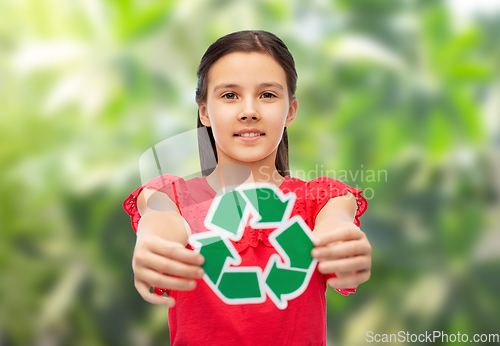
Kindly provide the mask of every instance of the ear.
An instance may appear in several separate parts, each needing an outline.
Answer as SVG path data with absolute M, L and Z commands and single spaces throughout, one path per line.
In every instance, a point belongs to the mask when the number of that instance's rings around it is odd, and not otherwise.
M 199 103 L 198 106 L 200 121 L 203 125 L 207 127 L 211 127 L 210 119 L 209 118 L 207 108 L 205 104 L 201 103 Z
M 296 97 L 293 97 L 292 101 L 291 101 L 285 124 L 285 127 L 289 127 L 293 122 L 295 118 L 298 108 L 298 101 Z

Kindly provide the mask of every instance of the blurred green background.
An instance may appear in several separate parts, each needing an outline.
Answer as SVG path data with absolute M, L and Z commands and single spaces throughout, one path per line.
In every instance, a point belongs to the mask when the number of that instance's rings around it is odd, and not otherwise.
M 297 94 L 300 105 L 296 120 L 289 130 L 291 171 L 325 169 L 365 172 L 342 181 L 365 190 L 369 208 L 360 222 L 373 247 L 373 267 L 371 279 L 359 287 L 357 294 L 345 297 L 328 288 L 328 344 L 346 346 L 366 344 L 366 333 L 382 334 L 403 331 L 416 334 L 435 331 L 450 333 L 500 333 L 500 178 L 500 1 L 295 0 L 249 1 L 192 1 L 4 0 L 0 2 L 0 308 L 0 345 L 164 345 L 168 343 L 167 308 L 146 303 L 134 289 L 131 262 L 136 236 L 120 203 L 141 183 L 138 162 L 141 153 L 170 136 L 195 128 L 197 108 L 194 99 L 197 66 L 207 47 L 219 37 L 238 30 L 262 29 L 280 36 L 294 56 L 299 76 Z M 367 179 L 368 170 L 387 172 L 381 179 Z

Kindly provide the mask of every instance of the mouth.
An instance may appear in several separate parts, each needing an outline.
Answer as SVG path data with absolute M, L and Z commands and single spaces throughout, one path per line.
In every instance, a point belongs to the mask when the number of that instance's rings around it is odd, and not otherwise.
M 235 137 L 242 137 L 249 138 L 262 136 L 266 135 L 263 133 L 245 133 L 241 134 L 234 134 Z

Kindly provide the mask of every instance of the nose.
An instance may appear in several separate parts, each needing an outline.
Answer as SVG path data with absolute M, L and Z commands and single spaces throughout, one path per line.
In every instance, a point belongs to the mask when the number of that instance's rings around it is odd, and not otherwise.
M 260 120 L 260 115 L 254 104 L 252 100 L 249 99 L 248 101 L 244 103 L 244 109 L 240 112 L 239 117 L 238 115 L 239 120 L 248 120 L 246 119 Z

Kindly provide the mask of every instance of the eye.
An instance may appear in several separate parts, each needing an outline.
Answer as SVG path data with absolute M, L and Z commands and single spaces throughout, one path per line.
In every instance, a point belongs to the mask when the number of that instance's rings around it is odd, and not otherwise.
M 227 93 L 225 94 L 221 97 L 228 99 L 235 99 L 232 97 L 228 98 L 225 96 L 231 95 L 235 96 L 235 94 L 233 93 Z
M 273 94 L 268 92 L 267 92 L 262 94 L 263 96 L 267 95 L 271 96 L 269 98 L 277 97 Z

